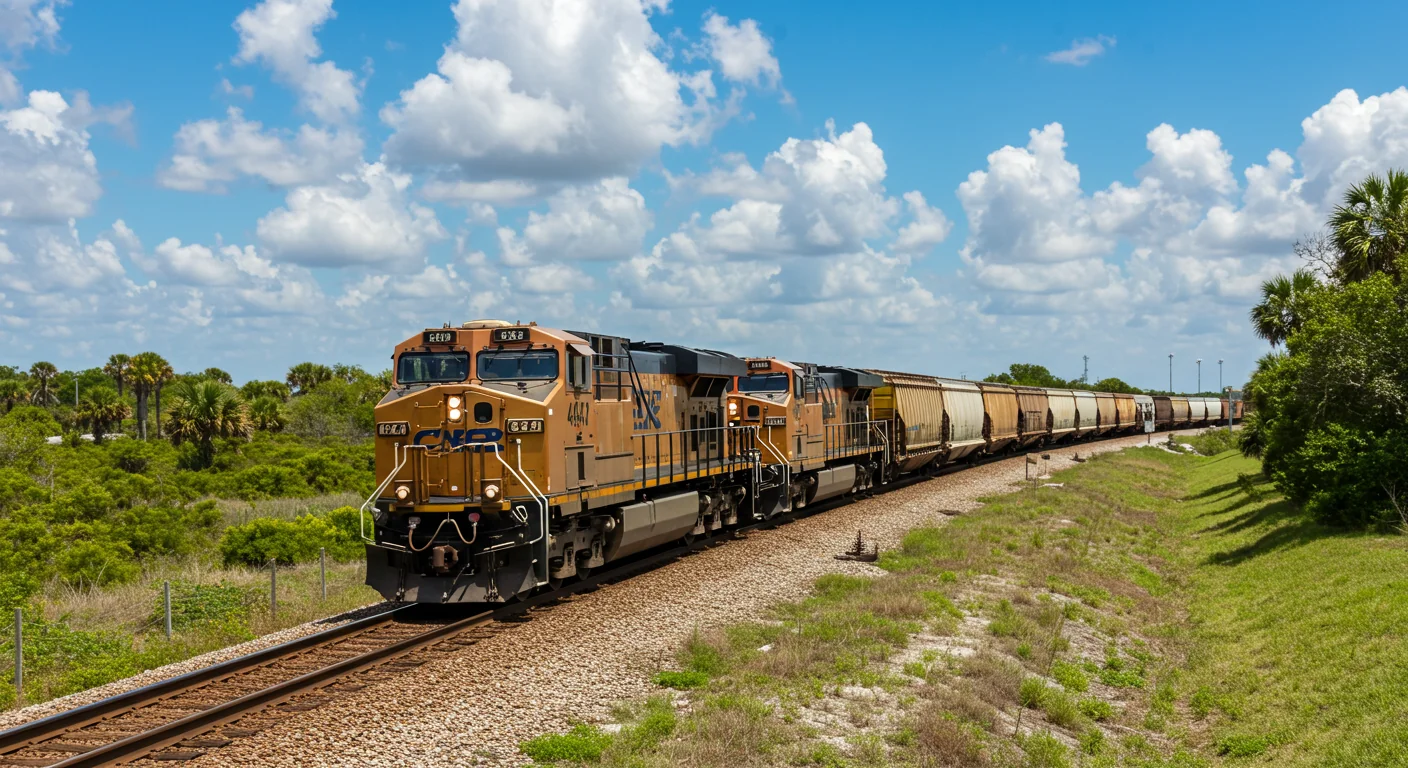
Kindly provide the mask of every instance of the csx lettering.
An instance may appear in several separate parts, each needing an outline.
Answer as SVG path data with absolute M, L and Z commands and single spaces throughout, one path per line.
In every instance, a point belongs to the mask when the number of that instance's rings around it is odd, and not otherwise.
M 473 452 L 493 452 L 501 449 L 497 444 L 503 437 L 503 432 L 495 428 L 478 428 L 469 430 L 459 429 L 451 430 L 425 429 L 416 433 L 412 441 L 413 445 L 429 445 L 436 446 L 443 450 L 453 450 L 464 446 L 466 450 Z
M 589 415 L 590 405 L 589 401 L 577 401 L 570 404 L 568 409 L 567 420 L 570 425 L 580 427 L 589 425 Z

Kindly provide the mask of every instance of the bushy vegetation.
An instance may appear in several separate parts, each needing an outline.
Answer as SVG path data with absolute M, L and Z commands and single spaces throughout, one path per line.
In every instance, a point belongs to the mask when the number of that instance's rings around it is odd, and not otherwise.
M 65 372 L 42 361 L 22 370 L 0 365 L 0 545 L 0 608 L 24 607 L 34 690 L 26 690 L 27 702 L 60 695 L 244 639 L 267 624 L 267 589 L 244 584 L 240 569 L 276 561 L 283 566 L 312 562 L 324 548 L 339 575 L 363 556 L 356 508 L 346 506 L 351 496 L 369 493 L 373 484 L 372 409 L 389 384 L 389 373 L 374 377 L 357 367 L 299 364 L 281 381 L 251 381 L 236 389 L 229 374 L 217 368 L 178 375 L 158 354 L 114 355 L 105 367 Z M 191 569 L 216 575 L 216 583 L 178 579 L 172 584 L 173 622 L 181 636 L 171 641 L 147 635 L 161 626 L 159 575 Z M 289 612 L 291 618 L 319 610 L 312 605 Z
M 1014 385 L 1063 389 L 1077 389 L 1086 391 L 1115 393 L 1160 395 L 1177 394 L 1161 390 L 1144 389 L 1134 386 L 1116 377 L 1109 377 L 1092 382 L 1080 378 L 1064 379 L 1054 374 L 1045 366 L 1023 363 L 1010 364 L 1008 371 L 991 374 L 982 380 L 986 382 Z M 1221 396 L 1222 393 L 1210 391 L 1193 394 L 1211 397 Z
M 1265 470 L 1285 496 L 1320 521 L 1341 525 L 1408 525 L 1408 372 L 1408 288 L 1403 278 L 1408 268 L 1408 174 L 1393 170 L 1386 179 L 1372 176 L 1350 189 L 1329 222 L 1328 234 L 1299 249 L 1311 256 L 1318 271 L 1305 270 L 1263 285 L 1263 300 L 1251 312 L 1255 330 L 1274 345 L 1285 345 L 1262 359 L 1246 391 L 1254 409 L 1247 419 L 1242 444 L 1246 454 L 1262 457 Z

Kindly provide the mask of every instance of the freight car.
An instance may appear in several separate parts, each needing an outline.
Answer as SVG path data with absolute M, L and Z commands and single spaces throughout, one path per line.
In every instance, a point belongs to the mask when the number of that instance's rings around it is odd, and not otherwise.
M 899 372 L 855 369 L 630 340 L 622 337 L 487 320 L 425 330 L 395 347 L 392 388 L 375 408 L 376 490 L 362 507 L 368 583 L 390 600 L 442 603 L 493 603 L 513 600 L 652 548 L 867 490 L 905 476 L 1016 449 L 1143 428 L 1145 420 L 1159 420 L 1159 399 L 982 383 Z M 1183 422 L 1188 418 L 1188 399 L 1181 399 Z

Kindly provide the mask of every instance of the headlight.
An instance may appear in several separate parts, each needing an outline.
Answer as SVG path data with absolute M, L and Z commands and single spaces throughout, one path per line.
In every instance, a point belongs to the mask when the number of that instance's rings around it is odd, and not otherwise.
M 461 405 L 462 402 L 460 396 L 450 396 L 447 401 L 448 406 L 452 409 L 458 409 Z
M 731 415 L 736 415 L 738 411 L 738 406 L 737 402 L 731 401 L 728 405 L 728 410 Z
M 496 485 L 491 484 L 484 487 L 483 492 L 484 497 L 488 499 L 493 499 L 498 496 L 499 490 Z
M 410 490 L 408 486 L 398 486 L 395 493 L 399 500 L 405 500 L 409 495 Z
M 449 411 L 449 421 L 457 421 L 462 417 L 462 412 L 460 409 L 452 407 Z

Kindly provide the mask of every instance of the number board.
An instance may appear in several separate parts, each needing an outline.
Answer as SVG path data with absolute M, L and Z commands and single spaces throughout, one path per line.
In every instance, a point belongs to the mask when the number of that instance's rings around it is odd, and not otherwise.
M 423 334 L 423 344 L 454 344 L 456 340 L 456 332 L 452 330 L 435 330 L 433 331 L 425 331 Z
M 500 328 L 491 330 L 491 342 L 496 344 L 507 343 L 524 342 L 529 341 L 529 331 L 525 328 Z
M 409 426 L 407 421 L 397 421 L 395 422 L 381 422 L 376 425 L 378 436 L 394 437 L 397 436 L 407 436 L 409 433 Z
M 747 363 L 750 370 L 765 369 L 771 368 L 771 360 L 751 360 Z
M 775 416 L 764 417 L 764 426 L 786 426 L 786 417 Z
M 510 419 L 506 421 L 507 432 L 510 434 L 540 433 L 544 431 L 544 423 L 543 419 Z

